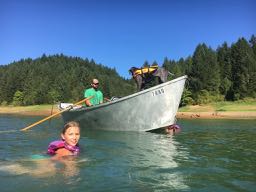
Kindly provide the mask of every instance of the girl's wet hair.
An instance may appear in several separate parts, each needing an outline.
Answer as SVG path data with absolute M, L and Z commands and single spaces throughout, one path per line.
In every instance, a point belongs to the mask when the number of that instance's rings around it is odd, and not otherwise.
M 68 128 L 73 127 L 78 127 L 80 131 L 80 126 L 78 122 L 72 121 L 69 122 L 64 125 L 63 131 L 62 129 L 62 134 L 66 134 L 64 133 L 66 132 Z

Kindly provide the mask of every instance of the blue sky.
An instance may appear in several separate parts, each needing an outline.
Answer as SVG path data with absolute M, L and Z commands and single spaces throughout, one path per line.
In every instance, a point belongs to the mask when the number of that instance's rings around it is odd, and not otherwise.
M 128 71 L 130 67 L 134 66 L 141 67 L 146 60 L 151 63 L 156 60 L 161 65 L 165 57 L 176 60 L 192 55 L 196 47 L 200 43 L 205 43 L 215 49 L 225 41 L 229 44 L 236 42 L 241 37 L 250 38 L 252 34 L 256 34 L 256 1 L 252 0 L 151 0 L 39 0 L 0 0 L 0 65 L 7 64 L 25 58 L 36 58 L 42 56 L 42 54 L 50 55 L 63 53 L 68 56 L 77 56 L 83 58 L 94 59 L 96 63 L 100 63 L 111 68 L 115 68 L 120 75 L 127 78 L 129 77 Z

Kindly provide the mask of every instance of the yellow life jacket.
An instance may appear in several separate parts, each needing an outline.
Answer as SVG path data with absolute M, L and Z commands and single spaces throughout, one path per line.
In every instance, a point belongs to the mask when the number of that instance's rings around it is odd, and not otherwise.
M 154 66 L 146 67 L 139 69 L 135 70 L 134 73 L 135 76 L 144 74 L 148 73 L 152 73 L 156 71 L 158 69 L 158 65 L 152 65 Z

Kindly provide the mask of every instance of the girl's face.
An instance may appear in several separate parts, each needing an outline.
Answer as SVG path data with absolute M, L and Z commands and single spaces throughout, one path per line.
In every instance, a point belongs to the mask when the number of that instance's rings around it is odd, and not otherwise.
M 71 146 L 76 146 L 80 138 L 80 129 L 77 127 L 69 127 L 64 134 L 61 134 L 62 139 L 65 140 L 66 143 Z

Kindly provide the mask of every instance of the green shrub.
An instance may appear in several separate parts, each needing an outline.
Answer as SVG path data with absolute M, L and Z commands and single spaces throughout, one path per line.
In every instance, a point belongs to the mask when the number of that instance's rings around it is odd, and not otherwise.
M 206 91 L 208 90 L 201 90 L 197 96 L 197 104 L 206 104 L 216 102 L 224 101 L 224 96 L 217 93 L 211 92 Z
M 1 104 L 1 106 L 7 106 L 8 104 L 8 102 L 7 101 L 3 101 Z
M 15 106 L 19 106 L 23 104 L 23 100 L 24 96 L 23 92 L 22 92 L 18 90 L 19 91 L 16 91 L 13 97 L 13 102 L 11 103 Z

